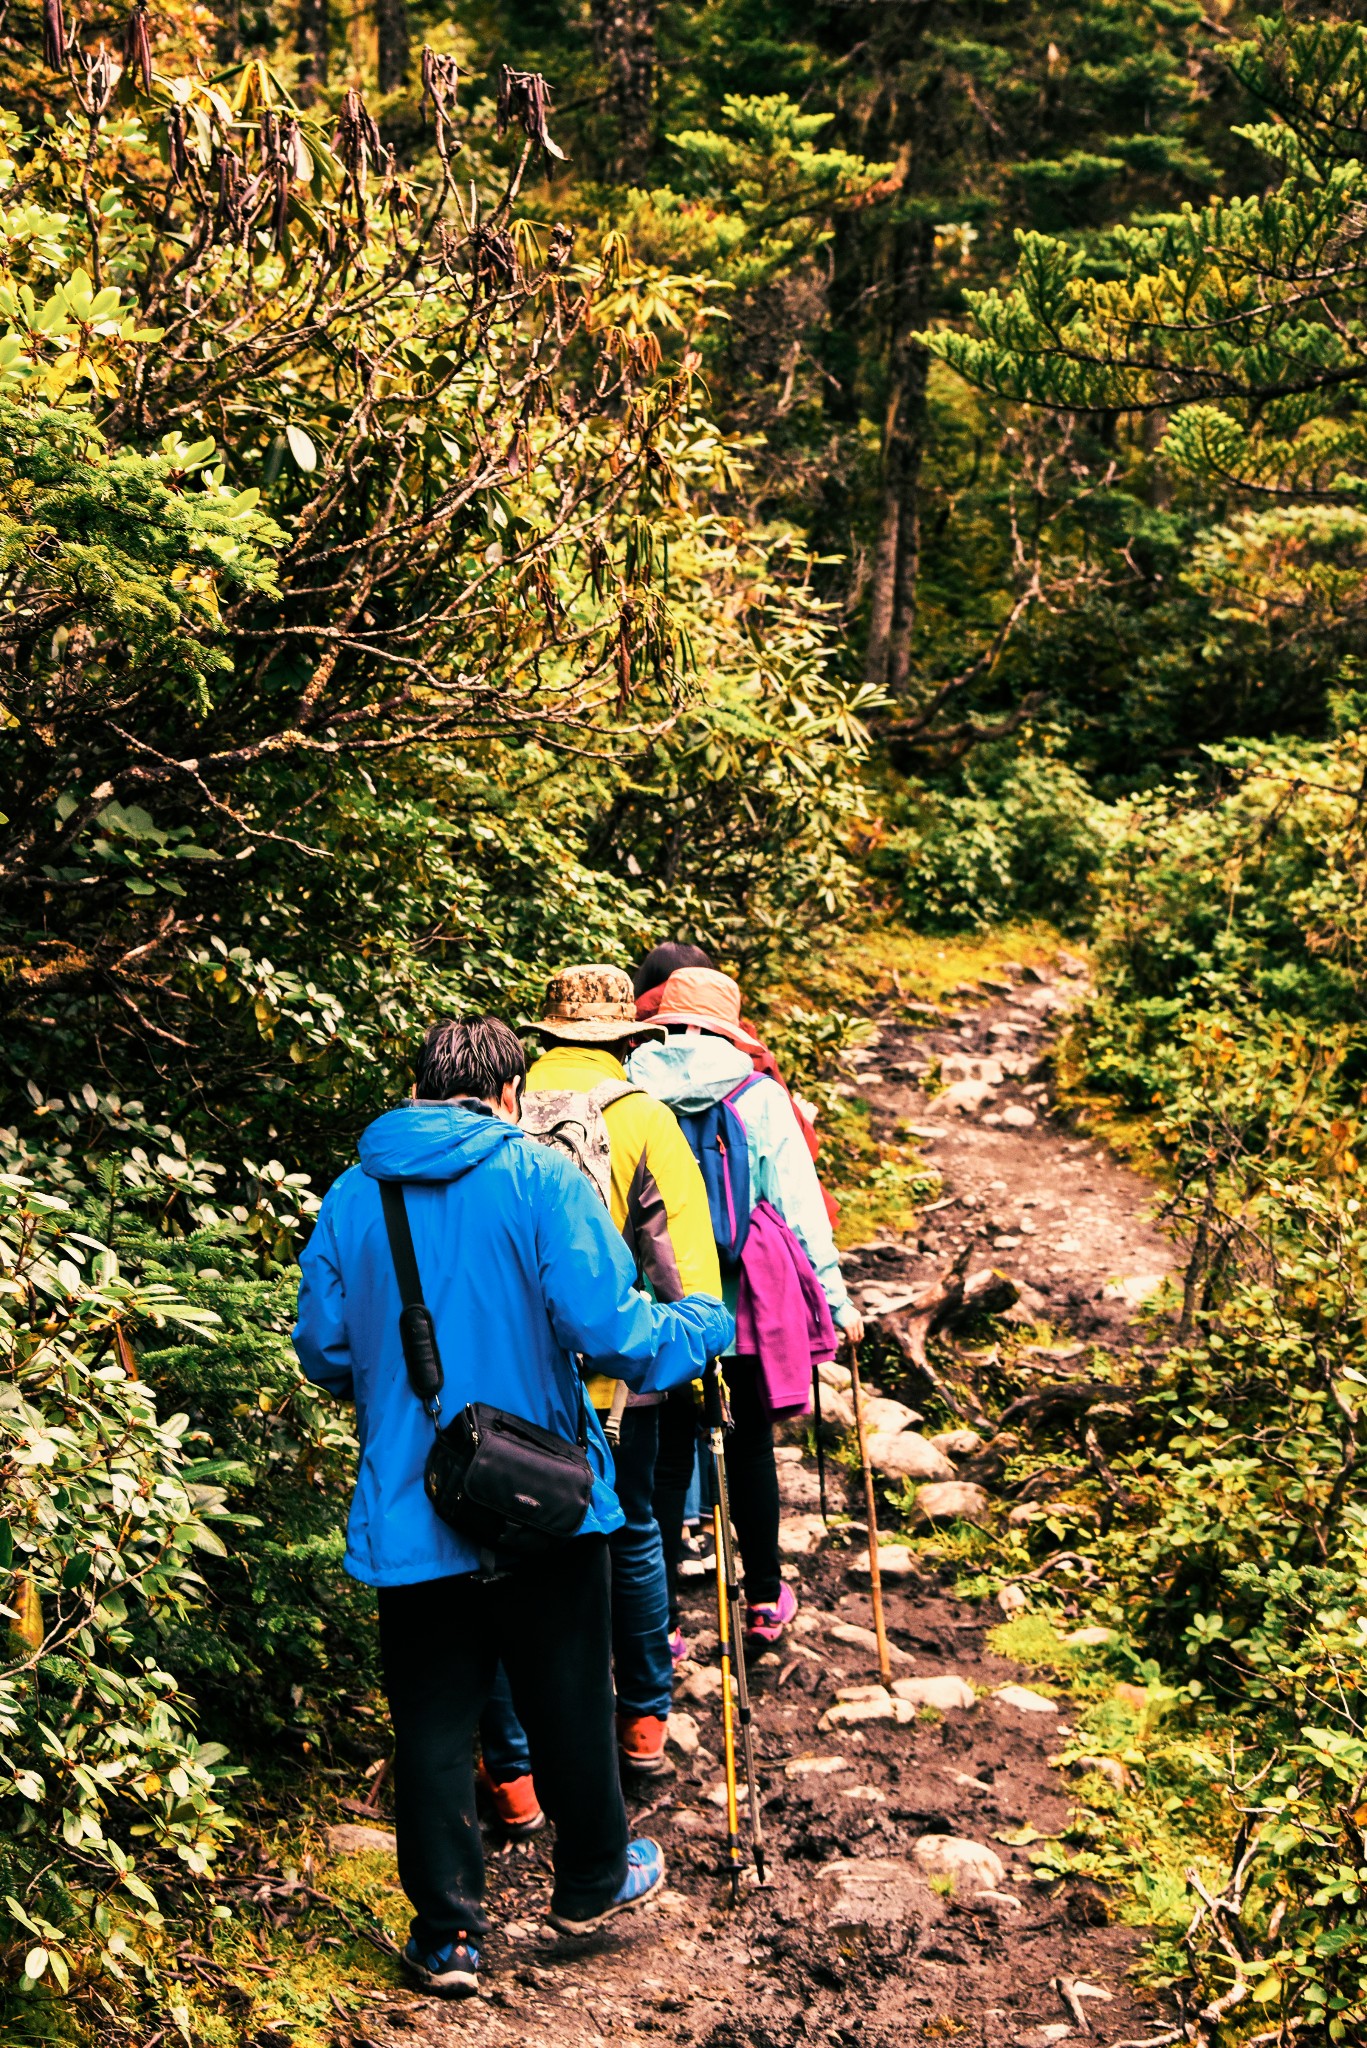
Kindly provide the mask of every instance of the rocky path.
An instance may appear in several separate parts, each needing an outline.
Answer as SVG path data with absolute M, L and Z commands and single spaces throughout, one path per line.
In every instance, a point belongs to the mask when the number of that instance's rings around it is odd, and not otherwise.
M 694 1655 L 681 1674 L 670 1777 L 632 1789 L 633 1824 L 665 1845 L 671 1887 L 648 1909 L 590 1945 L 554 1938 L 543 1923 L 550 1882 L 547 1853 L 493 1855 L 487 1993 L 454 2008 L 418 1999 L 381 1974 L 336 2037 L 339 2048 L 427 2042 L 441 2048 L 588 2048 L 652 2038 L 703 2048 L 783 2048 L 806 2041 L 861 2048 L 954 2039 L 981 2048 L 1047 2048 L 1055 2042 L 1137 2043 L 1162 2030 L 1161 2015 L 1126 1982 L 1139 1936 L 1113 1923 L 1093 1887 L 1039 1885 L 1029 1859 L 1029 1841 L 1058 1831 L 1068 1814 L 1068 1785 L 1049 1760 L 1072 1732 L 1069 1700 L 992 1653 L 985 1640 L 1001 1611 L 955 1599 L 952 1568 L 903 1549 L 886 1589 L 895 1665 L 893 1694 L 878 1687 L 861 1528 L 825 1530 L 815 1514 L 816 1477 L 797 1443 L 781 1452 L 788 1567 L 803 1603 L 788 1640 L 752 1671 L 772 1883 L 732 1910 L 719 1877 L 723 1836 L 715 1623 L 709 1581 L 697 1581 L 687 1623 Z M 1036 1347 L 1046 1382 L 1081 1370 L 1093 1344 L 1120 1355 L 1149 1341 L 1133 1312 L 1172 1266 L 1172 1248 L 1146 1220 L 1152 1189 L 1050 1117 L 1044 1057 L 1078 984 L 1066 974 L 977 989 L 956 1014 L 903 1005 L 883 1019 L 863 1058 L 860 1085 L 884 1134 L 910 1124 L 944 1176 L 941 1197 L 904 1233 L 888 1232 L 851 1259 L 851 1280 L 884 1336 L 902 1344 L 928 1298 L 957 1303 L 996 1270 L 997 1301 L 1019 1320 L 1047 1319 L 1063 1340 Z M 883 1399 L 874 1415 L 887 1469 L 961 1487 L 963 1471 L 984 1471 L 978 1435 L 919 1437 L 909 1407 Z M 833 1371 L 827 1397 L 839 1408 L 842 1374 Z

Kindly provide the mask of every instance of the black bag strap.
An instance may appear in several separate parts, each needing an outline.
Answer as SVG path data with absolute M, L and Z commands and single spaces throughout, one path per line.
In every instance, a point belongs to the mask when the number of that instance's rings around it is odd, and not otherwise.
M 382 1179 L 379 1184 L 384 1219 L 403 1308 L 426 1306 L 402 1183 Z
M 384 1219 L 403 1310 L 414 1307 L 426 1309 L 426 1305 L 406 1203 L 403 1183 L 381 1179 L 379 1186 Z M 587 1408 L 582 1371 L 576 1370 L 578 1400 L 576 1441 L 581 1451 L 587 1447 Z

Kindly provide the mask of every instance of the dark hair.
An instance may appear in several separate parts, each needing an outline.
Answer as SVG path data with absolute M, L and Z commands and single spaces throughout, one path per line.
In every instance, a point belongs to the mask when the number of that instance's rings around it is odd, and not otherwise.
M 428 1029 L 417 1056 L 414 1090 L 418 1099 L 439 1101 L 464 1096 L 495 1103 L 507 1082 L 525 1079 L 526 1061 L 521 1039 L 508 1025 L 493 1016 L 464 1019 L 442 1019 Z
M 558 1047 L 605 1052 L 624 1064 L 630 1052 L 640 1040 L 642 1034 L 652 1037 L 648 1025 L 643 1024 L 635 1029 L 626 1030 L 620 1038 L 610 1041 L 594 1038 L 577 1039 L 566 1033 L 541 1032 L 537 1035 L 543 1052 L 552 1051 Z
M 713 968 L 713 961 L 703 949 L 681 942 L 665 942 L 655 947 L 638 966 L 633 976 L 633 992 L 637 999 L 665 982 L 675 970 L 685 968 Z

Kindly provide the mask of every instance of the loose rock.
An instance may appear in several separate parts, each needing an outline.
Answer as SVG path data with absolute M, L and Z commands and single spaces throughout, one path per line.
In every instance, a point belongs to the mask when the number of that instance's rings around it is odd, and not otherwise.
M 790 1778 L 798 1778 L 810 1775 L 831 1775 L 854 1767 L 843 1758 L 827 1756 L 802 1756 L 788 1761 L 784 1766 L 784 1775 Z
M 340 1855 L 375 1853 L 395 1855 L 397 1848 L 396 1838 L 393 1832 L 384 1828 L 355 1823 L 341 1823 L 330 1826 L 327 1830 L 328 1847 Z
M 913 1553 L 904 1545 L 888 1544 L 878 1546 L 880 1576 L 886 1578 L 897 1578 L 917 1575 L 918 1567 Z M 856 1574 L 865 1578 L 872 1578 L 866 1551 L 862 1549 L 850 1566 Z
M 779 1549 L 784 1555 L 795 1556 L 808 1555 L 820 1546 L 827 1534 L 825 1525 L 819 1515 L 782 1516 L 779 1528 Z
M 971 1456 L 983 1447 L 984 1440 L 979 1433 L 971 1429 L 956 1429 L 939 1433 L 929 1439 L 932 1446 L 949 1458 Z
M 976 1695 L 969 1683 L 954 1673 L 902 1679 L 893 1682 L 892 1691 L 900 1699 L 908 1702 L 915 1707 L 931 1707 L 942 1710 L 971 1708 L 976 1703 Z
M 820 1490 L 817 1475 L 800 1463 L 785 1463 L 777 1467 L 781 1505 L 791 1509 L 816 1508 L 820 1499 Z
M 670 1713 L 667 1720 L 666 1737 L 669 1744 L 686 1756 L 696 1755 L 700 1747 L 700 1731 L 696 1719 L 688 1713 L 676 1711 Z
M 877 1636 L 874 1631 L 855 1624 L 844 1622 L 834 1622 L 827 1631 L 832 1638 L 842 1643 L 876 1653 L 878 1646 Z M 890 1664 L 911 1667 L 915 1661 L 910 1654 L 890 1642 L 887 1647 Z
M 1058 1701 L 1020 1685 L 1010 1684 L 996 1690 L 993 1696 L 1003 1704 L 1023 1713 L 1050 1714 L 1056 1715 L 1059 1711 Z
M 948 1458 L 917 1432 L 904 1428 L 894 1433 L 877 1431 L 867 1437 L 868 1460 L 875 1471 L 887 1475 L 929 1480 L 953 1480 L 954 1469 Z
M 824 1909 L 826 1930 L 836 1934 L 860 1932 L 919 1924 L 938 1916 L 939 1902 L 923 1878 L 901 1858 L 868 1858 L 826 1863 L 818 1873 L 818 1895 Z
M 948 1116 L 956 1113 L 971 1116 L 981 1112 L 994 1098 L 994 1090 L 987 1081 L 963 1079 L 954 1082 L 929 1104 L 930 1113 Z
M 834 1727 L 855 1724 L 867 1721 L 888 1721 L 907 1722 L 913 1718 L 915 1710 L 909 1703 L 894 1697 L 881 1687 L 857 1688 L 858 1697 L 840 1698 L 818 1721 L 818 1730 L 824 1732 Z
M 1128 1306 L 1137 1307 L 1157 1294 L 1165 1284 L 1166 1274 L 1146 1274 L 1121 1276 L 1105 1285 L 1103 1293 L 1105 1299 L 1125 1302 Z
M 1024 1105 L 1010 1104 L 1002 1113 L 1002 1123 L 1008 1127 L 1022 1129 L 1033 1127 L 1037 1121 L 1035 1113 Z
M 960 1519 L 978 1523 L 986 1522 L 990 1513 L 990 1500 L 983 1487 L 968 1482 L 950 1480 L 921 1486 L 918 1491 L 914 1510 L 919 1518 L 929 1522 Z
M 917 1865 L 930 1877 L 944 1877 L 952 1880 L 956 1894 L 975 1894 L 982 1891 L 999 1889 L 1005 1878 L 1005 1865 L 991 1848 L 968 1839 L 943 1835 L 928 1835 L 920 1838 L 914 1845 L 912 1853 Z
M 905 1404 L 888 1398 L 879 1397 L 864 1400 L 863 1415 L 866 1432 L 884 1435 L 893 1435 L 910 1430 L 921 1420 L 919 1413 Z
M 677 1692 L 684 1698 L 698 1705 L 707 1705 L 720 1696 L 722 1685 L 721 1672 L 715 1665 L 696 1665 L 690 1670 L 682 1670 L 676 1684 Z

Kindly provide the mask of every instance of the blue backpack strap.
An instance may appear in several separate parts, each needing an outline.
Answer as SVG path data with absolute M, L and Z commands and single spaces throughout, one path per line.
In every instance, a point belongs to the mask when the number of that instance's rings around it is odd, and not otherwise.
M 752 1087 L 759 1081 L 766 1077 L 757 1071 L 753 1071 L 741 1082 L 724 1099 L 727 1103 L 733 1105 Z

